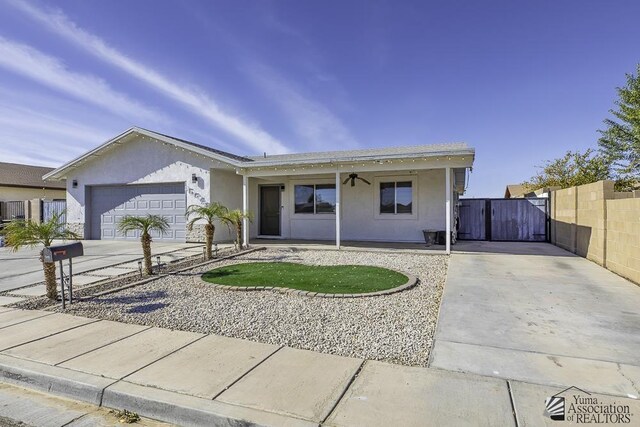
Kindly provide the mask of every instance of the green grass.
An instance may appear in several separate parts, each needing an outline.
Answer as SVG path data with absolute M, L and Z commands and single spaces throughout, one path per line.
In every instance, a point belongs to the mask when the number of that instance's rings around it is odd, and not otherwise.
M 205 281 L 216 284 L 242 287 L 255 286 L 269 286 L 289 288 L 314 292 L 343 294 L 354 293 L 369 293 L 389 289 L 405 284 L 408 279 L 405 275 L 391 270 L 379 267 L 347 265 L 333 266 L 316 266 L 284 262 L 259 262 L 236 264 L 219 268 L 206 272 L 202 277 Z

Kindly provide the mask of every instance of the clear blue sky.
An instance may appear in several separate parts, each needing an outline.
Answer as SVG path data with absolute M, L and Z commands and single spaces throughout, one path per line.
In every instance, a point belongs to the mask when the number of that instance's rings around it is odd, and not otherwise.
M 0 160 L 57 166 L 135 124 L 240 154 L 253 154 L 464 141 L 477 149 L 468 196 L 501 196 L 507 183 L 517 183 L 533 175 L 536 166 L 567 151 L 596 146 L 597 130 L 615 101 L 615 90 L 640 61 L 640 1 L 433 1 L 176 1 L 154 0 L 110 1 L 63 0 L 53 5 L 38 1 L 0 0 Z

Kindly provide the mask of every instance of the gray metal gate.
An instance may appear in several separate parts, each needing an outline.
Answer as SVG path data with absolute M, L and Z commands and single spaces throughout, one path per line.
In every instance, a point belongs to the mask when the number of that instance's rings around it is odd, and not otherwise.
M 62 223 L 66 223 L 66 216 L 65 212 L 66 208 L 66 200 L 50 200 L 52 201 L 45 200 L 41 200 L 41 220 L 45 222 L 49 220 L 56 214 L 61 214 L 60 221 Z
M 3 202 L 3 206 L 2 219 L 4 220 L 25 219 L 25 201 L 7 201 Z
M 458 239 L 463 240 L 519 241 L 537 241 L 544 242 L 549 240 L 549 198 L 518 198 L 516 199 L 461 199 L 459 207 L 460 217 L 459 222 Z

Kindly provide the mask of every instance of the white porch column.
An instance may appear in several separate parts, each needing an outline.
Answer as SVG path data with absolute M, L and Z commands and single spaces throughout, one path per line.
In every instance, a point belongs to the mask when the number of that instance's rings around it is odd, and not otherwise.
M 336 220 L 336 245 L 337 249 L 340 249 L 341 243 L 341 225 L 340 221 L 341 211 L 341 187 L 340 172 L 336 172 L 335 182 L 336 190 L 336 206 L 335 210 Z
M 446 253 L 450 255 L 451 249 L 451 196 L 451 171 L 450 167 L 445 167 L 445 180 L 446 202 Z
M 244 247 L 248 247 L 249 243 L 249 220 L 247 216 L 249 211 L 248 190 L 248 176 L 243 174 L 243 188 L 242 186 L 243 192 L 243 214 L 245 215 L 243 219 L 243 237 L 242 235 L 243 243 L 242 241 Z

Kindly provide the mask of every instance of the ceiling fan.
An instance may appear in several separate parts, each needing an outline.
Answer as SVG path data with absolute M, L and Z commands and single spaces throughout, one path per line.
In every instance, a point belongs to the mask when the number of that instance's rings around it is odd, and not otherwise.
M 348 183 L 347 182 L 351 181 L 351 185 L 352 187 L 356 185 L 355 184 L 356 179 L 360 180 L 367 184 L 367 185 L 371 185 L 371 183 L 367 180 L 358 176 L 358 174 L 354 173 L 350 173 L 352 174 L 349 174 L 348 178 L 344 180 L 343 185 L 345 185 Z

